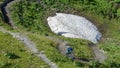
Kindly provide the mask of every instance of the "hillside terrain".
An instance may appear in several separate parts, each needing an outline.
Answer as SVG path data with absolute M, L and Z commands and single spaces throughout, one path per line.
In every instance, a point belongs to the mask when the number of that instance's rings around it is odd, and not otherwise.
M 9 10 L 9 14 L 6 15 L 10 15 L 10 21 L 15 24 L 11 26 L 7 25 L 11 23 L 7 22 L 5 23 L 3 15 L 3 14 L 4 13 L 0 12 L 1 19 L 0 17 L 0 27 L 4 28 L 4 29 L 14 33 L 19 33 L 24 35 L 28 37 L 30 41 L 34 42 L 38 50 L 39 51 L 46 55 L 49 60 L 54 63 L 59 67 L 57 68 L 119 68 L 120 66 L 120 15 L 120 1 L 118 0 L 80 0 L 82 1 L 77 0 L 73 1 L 74 0 L 35 0 L 37 1 L 31 0 L 21 0 L 17 2 L 10 5 Z M 50 29 L 47 23 L 47 18 L 50 16 L 54 16 L 55 14 L 56 13 L 63 13 L 72 14 L 85 17 L 86 18 L 94 24 L 102 34 L 102 37 L 100 41 L 96 44 L 91 44 L 93 43 L 87 40 L 75 38 L 68 38 L 58 35 L 54 34 Z M 0 68 L 50 68 L 49 64 L 44 62 L 42 59 L 35 55 L 28 48 L 24 46 L 23 42 L 18 40 L 8 33 L 3 33 L 0 28 Z M 58 41 L 57 41 L 53 39 L 49 39 L 48 36 L 50 37 L 54 37 L 55 39 L 59 39 L 67 42 L 69 46 L 71 46 L 74 50 L 74 52 L 75 56 L 79 58 L 90 59 L 90 62 L 85 63 L 77 61 L 72 60 L 66 56 L 62 55 L 56 47 L 59 45 Z M 98 47 L 102 53 L 103 52 L 107 57 L 107 59 L 102 62 L 97 61 L 99 60 L 93 60 L 95 59 L 95 55 L 91 47 L 95 48 L 92 46 Z M 0 4 L 1 4 L 6 0 L 0 0 Z M 14 27 L 15 25 L 15 28 L 11 28 Z

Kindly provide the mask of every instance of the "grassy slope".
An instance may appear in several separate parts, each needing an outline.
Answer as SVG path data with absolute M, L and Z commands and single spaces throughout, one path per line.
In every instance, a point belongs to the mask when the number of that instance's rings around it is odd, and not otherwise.
M 41 60 L 37 57 L 35 56 L 26 49 L 28 48 L 25 48 L 23 44 L 16 39 L 14 39 L 11 35 L 0 32 L 0 68 L 31 68 L 29 67 L 34 68 L 41 68 L 39 67 L 44 68 L 48 68 L 50 67 Z M 8 54 L 13 53 L 19 57 L 21 58 L 10 59 L 10 57 L 15 57 Z
M 57 45 L 56 43 L 52 41 L 47 39 L 44 35 L 48 35 L 58 37 L 61 39 L 68 41 L 73 48 L 74 48 L 75 52 L 75 54 L 79 57 L 91 58 L 93 55 L 91 54 L 91 50 L 86 46 L 88 42 L 88 41 L 83 40 L 79 39 L 72 39 L 66 38 L 59 36 L 56 35 L 52 33 L 51 32 L 44 22 L 46 22 L 40 19 L 45 19 L 46 21 L 46 17 L 44 17 L 52 14 L 52 11 L 54 14 L 54 11 L 49 10 L 51 11 L 49 11 L 46 9 L 41 10 L 41 8 L 40 6 L 38 10 L 40 11 L 36 11 L 37 15 L 35 14 L 31 14 L 31 12 L 36 12 L 32 10 L 36 8 L 33 7 L 33 8 L 27 8 L 24 6 L 25 15 L 22 17 L 26 18 L 24 23 L 28 23 L 31 22 L 35 24 L 35 27 L 34 25 L 29 27 L 25 28 L 27 26 L 21 26 L 18 21 L 19 21 L 18 15 L 16 14 L 14 14 L 16 12 L 13 12 L 13 16 L 15 22 L 19 29 L 18 30 L 18 31 L 22 31 L 24 33 L 29 33 L 27 34 L 36 44 L 40 51 L 44 51 L 44 52 L 53 62 L 57 63 L 60 68 L 78 68 L 82 67 L 91 68 L 97 67 L 102 68 L 107 68 L 120 67 L 120 63 L 119 59 L 120 55 L 120 41 L 119 43 L 120 37 L 120 25 L 119 20 L 109 20 L 104 18 L 100 15 L 95 15 L 97 14 L 92 13 L 89 11 L 83 11 L 82 14 L 89 18 L 90 16 L 96 23 L 97 21 L 97 25 L 102 24 L 103 24 L 104 27 L 102 29 L 104 30 L 103 37 L 103 38 L 99 44 L 98 42 L 99 47 L 105 51 L 109 59 L 105 61 L 105 62 L 101 64 L 96 62 L 91 62 L 90 65 L 80 63 L 76 62 L 72 62 L 71 60 L 64 56 L 59 53 L 56 48 L 52 47 L 55 45 Z M 68 9 L 65 7 L 67 6 L 63 7 L 59 6 L 58 9 L 61 9 L 61 12 L 64 12 L 68 13 L 75 12 L 70 10 L 71 11 L 65 9 Z M 82 7 L 78 4 L 72 7 L 77 7 L 78 11 L 79 12 L 81 12 Z M 37 16 L 34 18 L 34 21 L 30 21 L 26 19 L 29 19 L 29 14 L 33 16 Z M 32 6 L 36 5 L 34 4 L 36 3 L 32 3 Z M 56 5 L 52 5 L 52 7 L 56 7 Z M 15 10 L 18 8 L 14 7 Z M 49 5 L 48 9 L 50 7 Z M 78 15 L 80 14 L 78 13 L 77 13 Z M 30 5 L 28 6 L 30 7 Z M 80 11 L 78 10 L 80 9 Z M 28 10 L 30 11 L 27 11 Z M 41 18 L 42 17 L 44 18 Z M 104 24 L 105 23 L 107 24 Z
M 120 30 L 119 26 L 120 28 L 120 24 L 119 20 L 115 21 L 117 20 L 111 20 L 113 21 L 109 21 L 108 24 L 109 22 L 108 27 L 106 31 L 106 37 L 102 40 L 100 44 L 99 44 L 101 49 L 103 49 L 106 53 L 108 57 L 109 58 L 107 62 L 111 64 L 113 67 L 114 65 L 118 67 L 120 66 L 120 60 L 117 59 L 120 59 L 120 33 L 119 28 Z
M 39 48 L 39 50 L 44 52 L 48 57 L 50 60 L 56 63 L 58 63 L 56 64 L 60 67 L 58 68 L 68 68 L 68 67 L 70 68 L 81 67 L 79 66 L 74 62 L 73 62 L 68 58 L 60 54 L 60 53 L 54 46 L 58 45 L 56 44 L 57 43 L 48 39 L 44 36 L 41 35 L 31 34 L 29 32 L 28 36 L 36 43 L 38 48 Z M 75 53 L 78 57 L 91 58 L 91 54 L 92 56 L 91 52 L 87 46 L 84 45 L 86 44 L 81 44 L 79 41 L 81 40 L 75 39 L 73 40 L 72 38 L 70 43 L 73 48 L 75 48 Z M 82 65 L 85 67 L 89 67 L 85 65 L 86 66 Z M 70 39 L 69 40 L 70 42 Z

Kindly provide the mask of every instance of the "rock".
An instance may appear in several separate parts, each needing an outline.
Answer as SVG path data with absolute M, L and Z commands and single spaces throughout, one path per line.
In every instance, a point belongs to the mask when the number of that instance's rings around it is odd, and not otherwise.
M 98 30 L 95 25 L 90 22 L 90 21 L 83 17 L 75 15 L 69 14 L 60 13 L 56 13 L 56 16 L 52 17 L 49 17 L 47 18 L 48 24 L 51 30 L 55 33 L 66 37 L 75 38 L 80 38 L 88 40 L 94 43 L 97 43 L 100 39 L 102 36 L 100 32 Z

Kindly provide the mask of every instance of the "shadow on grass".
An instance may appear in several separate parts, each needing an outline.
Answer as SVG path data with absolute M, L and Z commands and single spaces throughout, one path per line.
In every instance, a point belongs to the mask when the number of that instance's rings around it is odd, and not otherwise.
M 3 55 L 6 57 L 10 59 L 16 59 L 21 58 L 19 56 L 14 53 L 8 52 L 7 52 Z

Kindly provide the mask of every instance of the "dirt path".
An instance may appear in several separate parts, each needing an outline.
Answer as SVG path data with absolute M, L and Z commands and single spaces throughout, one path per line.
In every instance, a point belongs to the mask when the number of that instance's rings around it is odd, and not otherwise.
M 14 33 L 6 30 L 1 27 L 0 26 L 0 31 L 5 32 L 3 33 L 8 33 L 14 37 L 15 38 L 16 38 L 24 43 L 27 48 L 33 53 L 37 56 L 39 57 L 45 62 L 49 65 L 50 65 L 51 68 L 58 68 L 56 64 L 52 62 L 47 58 L 45 54 L 43 54 L 40 52 L 38 50 L 35 46 L 35 45 L 32 41 L 31 42 L 29 38 L 26 38 L 28 37 L 19 33 Z M 4 21 L 10 25 L 14 28 L 16 28 L 16 26 L 15 26 L 13 21 L 11 15 L 10 7 L 15 3 L 21 1 L 19 0 L 9 0 L 7 1 L 8 0 L 4 1 L 5 2 L 1 5 L 1 9 L 4 19 Z
M 8 33 L 14 37 L 15 38 L 16 38 L 24 43 L 27 48 L 34 54 L 39 57 L 45 62 L 52 68 L 58 68 L 56 64 L 50 61 L 46 56 L 46 55 L 41 52 L 39 52 L 34 43 L 32 41 L 31 42 L 29 38 L 26 38 L 28 37 L 19 33 L 14 33 L 6 30 L 1 27 L 0 26 L 0 31 L 5 32 L 3 33 Z
M 96 60 L 100 62 L 101 63 L 107 59 L 107 56 L 101 51 L 100 50 L 97 45 L 93 44 L 90 44 L 88 45 L 93 52 L 94 55 L 93 60 Z M 61 45 L 62 50 L 58 50 L 61 51 L 61 53 L 63 54 L 66 55 L 63 53 L 62 52 L 64 52 L 66 51 L 66 46 L 68 46 L 68 43 L 64 41 L 57 39 L 58 38 L 48 36 L 47 38 L 59 44 L 58 46 L 60 47 Z M 76 57 L 76 60 L 75 58 L 74 60 L 85 62 L 86 62 L 86 60 L 90 61 L 88 57 L 85 61 L 84 58 L 82 60 L 81 57 L 78 57 L 74 55 L 72 55 L 72 57 Z M 78 58 L 79 58 L 81 59 L 77 59 Z
M 6 12 L 7 14 L 6 15 L 8 16 L 9 20 L 9 22 L 13 28 L 17 28 L 14 24 L 13 20 L 12 20 L 10 8 L 13 4 L 19 2 L 21 0 L 12 0 L 14 1 L 10 0 L 12 1 L 8 3 L 5 7 Z
M 6 32 L 4 33 L 8 33 L 19 40 L 23 42 L 26 46 L 28 48 L 32 51 L 30 52 L 34 52 L 33 53 L 41 58 L 43 58 L 41 59 L 47 63 L 47 64 L 51 66 L 51 68 L 57 68 L 57 66 L 48 59 L 45 55 L 45 54 L 40 53 L 42 52 L 38 52 L 37 48 L 36 48 L 34 43 L 29 40 L 26 36 L 22 35 L 19 33 L 13 33 L 9 31 L 7 31 L 0 27 L 1 31 Z M 15 28 L 17 27 L 15 26 L 11 16 L 10 13 L 10 9 L 9 9 L 11 6 L 13 4 L 20 1 L 21 0 L 11 0 L 10 2 L 5 5 L 3 5 L 3 8 L 5 12 L 2 13 L 5 14 L 8 20 L 9 24 L 11 24 L 12 27 Z M 106 55 L 100 51 L 98 47 L 94 45 L 92 45 L 94 46 L 90 45 L 91 51 L 92 49 L 95 55 L 95 59 L 99 61 L 100 62 L 105 61 L 103 60 L 107 59 Z M 60 40 L 57 40 L 53 38 L 52 39 L 52 40 L 56 40 L 60 45 L 65 44 L 67 43 Z M 40 3 L 41 5 L 41 2 Z
M 92 44 L 88 44 L 89 48 L 90 47 L 94 54 L 94 59 L 100 62 L 101 63 L 107 59 L 107 57 L 104 52 L 100 51 L 100 50 L 97 45 Z
M 14 28 L 16 28 L 13 22 L 10 12 L 11 12 L 10 9 L 10 8 L 12 5 L 13 4 L 19 1 L 20 0 L 7 0 L 3 1 L 3 3 L 1 5 L 0 9 L 1 9 L 3 21 L 8 24 Z

